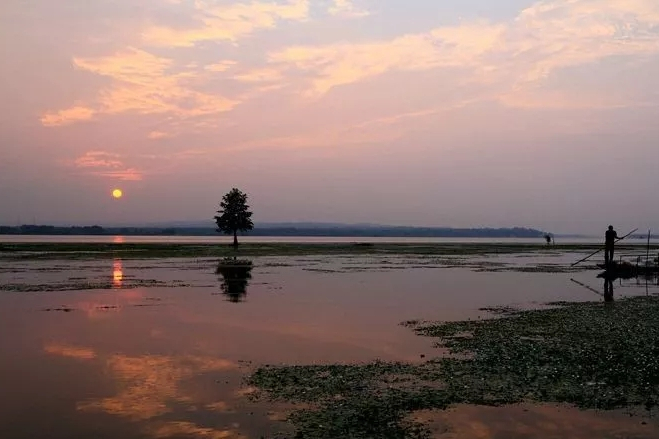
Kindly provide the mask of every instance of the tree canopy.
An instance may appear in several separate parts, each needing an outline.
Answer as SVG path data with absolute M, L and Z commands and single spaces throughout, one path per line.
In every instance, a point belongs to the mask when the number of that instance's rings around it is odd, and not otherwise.
M 247 195 L 234 187 L 231 191 L 224 195 L 220 205 L 220 209 L 215 219 L 218 229 L 217 231 L 228 235 L 233 233 L 234 239 L 233 246 L 238 247 L 237 232 L 239 231 L 243 232 L 252 230 L 254 226 L 251 217 L 253 213 L 249 209 L 247 202 Z

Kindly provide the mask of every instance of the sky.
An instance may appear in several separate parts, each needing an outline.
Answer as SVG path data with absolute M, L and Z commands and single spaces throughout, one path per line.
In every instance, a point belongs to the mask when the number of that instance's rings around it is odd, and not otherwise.
M 235 186 L 248 194 L 256 222 L 310 221 L 458 227 L 528 226 L 557 233 L 600 233 L 611 223 L 622 233 L 632 228 L 659 229 L 659 0 L 193 0 L 1 0 L 0 15 L 0 224 L 122 224 L 213 219 L 222 195 Z M 116 187 L 125 193 L 118 201 L 110 195 Z

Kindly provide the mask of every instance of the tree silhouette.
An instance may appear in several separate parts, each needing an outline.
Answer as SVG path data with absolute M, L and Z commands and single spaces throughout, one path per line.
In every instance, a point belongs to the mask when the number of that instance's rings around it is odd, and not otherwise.
M 246 290 L 251 278 L 252 262 L 248 260 L 225 259 L 219 262 L 215 273 L 222 276 L 221 288 L 222 294 L 226 296 L 228 301 L 235 303 L 241 302 L 247 294 Z
M 218 227 L 217 231 L 228 235 L 233 233 L 234 240 L 233 245 L 236 249 L 238 246 L 237 232 L 252 230 L 254 226 L 251 218 L 252 214 L 247 203 L 247 195 L 235 188 L 234 188 L 224 196 L 220 204 L 220 209 L 217 216 L 214 217 Z

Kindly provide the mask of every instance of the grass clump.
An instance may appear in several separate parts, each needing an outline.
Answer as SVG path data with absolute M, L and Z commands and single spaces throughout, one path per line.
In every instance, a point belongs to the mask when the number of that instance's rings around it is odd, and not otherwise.
M 377 362 L 369 364 L 317 366 L 266 366 L 257 371 L 247 380 L 270 398 L 311 405 L 291 415 L 290 420 L 296 427 L 298 438 L 424 438 L 428 434 L 421 425 L 412 423 L 406 417 L 410 412 L 427 409 L 443 409 L 453 404 L 499 405 L 523 402 L 566 403 L 586 409 L 612 409 L 643 406 L 649 410 L 659 405 L 659 297 L 637 297 L 610 303 L 560 303 L 549 309 L 524 311 L 502 308 L 495 319 L 441 323 L 411 321 L 404 323 L 419 335 L 437 338 L 437 346 L 449 348 L 451 355 L 421 364 L 410 364 Z

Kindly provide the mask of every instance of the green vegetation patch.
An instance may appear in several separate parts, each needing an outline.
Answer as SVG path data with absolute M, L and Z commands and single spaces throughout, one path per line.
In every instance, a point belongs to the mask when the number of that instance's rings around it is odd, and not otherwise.
M 79 280 L 60 282 L 52 282 L 44 284 L 26 283 L 10 283 L 0 284 L 0 291 L 17 292 L 43 292 L 66 291 L 96 290 L 113 289 L 157 288 L 172 288 L 189 287 L 193 285 L 180 281 L 161 281 L 153 279 L 128 279 L 117 286 L 112 280 Z
M 465 244 L 381 244 L 365 245 L 357 242 L 342 244 L 332 243 L 288 244 L 282 243 L 270 244 L 242 243 L 237 251 L 227 244 L 185 244 L 163 243 L 136 244 L 126 243 L 22 243 L 0 244 L 0 259 L 27 260 L 54 259 L 98 259 L 113 258 L 134 259 L 157 258 L 176 258 L 278 256 L 341 255 L 398 255 L 402 254 L 440 256 L 465 256 L 557 251 L 568 252 L 586 252 L 596 250 L 599 246 L 585 245 L 567 245 L 548 248 L 544 245 L 524 244 L 469 243 Z M 619 245 L 618 249 L 622 251 L 624 247 Z
M 419 364 L 383 363 L 323 366 L 267 366 L 259 369 L 247 380 L 268 397 L 289 402 L 311 404 L 311 408 L 295 412 L 289 419 L 296 426 L 298 438 L 369 438 L 376 437 L 399 438 L 419 438 L 428 436 L 423 427 L 407 420 L 410 412 L 426 409 L 443 409 L 453 404 L 499 405 L 528 401 L 572 404 L 585 409 L 611 409 L 642 406 L 649 410 L 659 404 L 659 298 L 652 296 L 626 299 L 611 303 L 553 303 L 554 308 L 524 311 L 507 308 L 492 309 L 498 316 L 492 319 L 443 323 L 411 321 L 404 323 L 418 334 L 438 338 L 437 346 L 449 349 L 450 355 Z
M 508 272 L 531 273 L 573 273 L 583 271 L 586 266 L 574 266 L 558 264 L 543 264 L 520 266 L 501 264 L 497 266 L 490 264 L 490 266 L 482 266 L 474 265 L 476 272 Z

